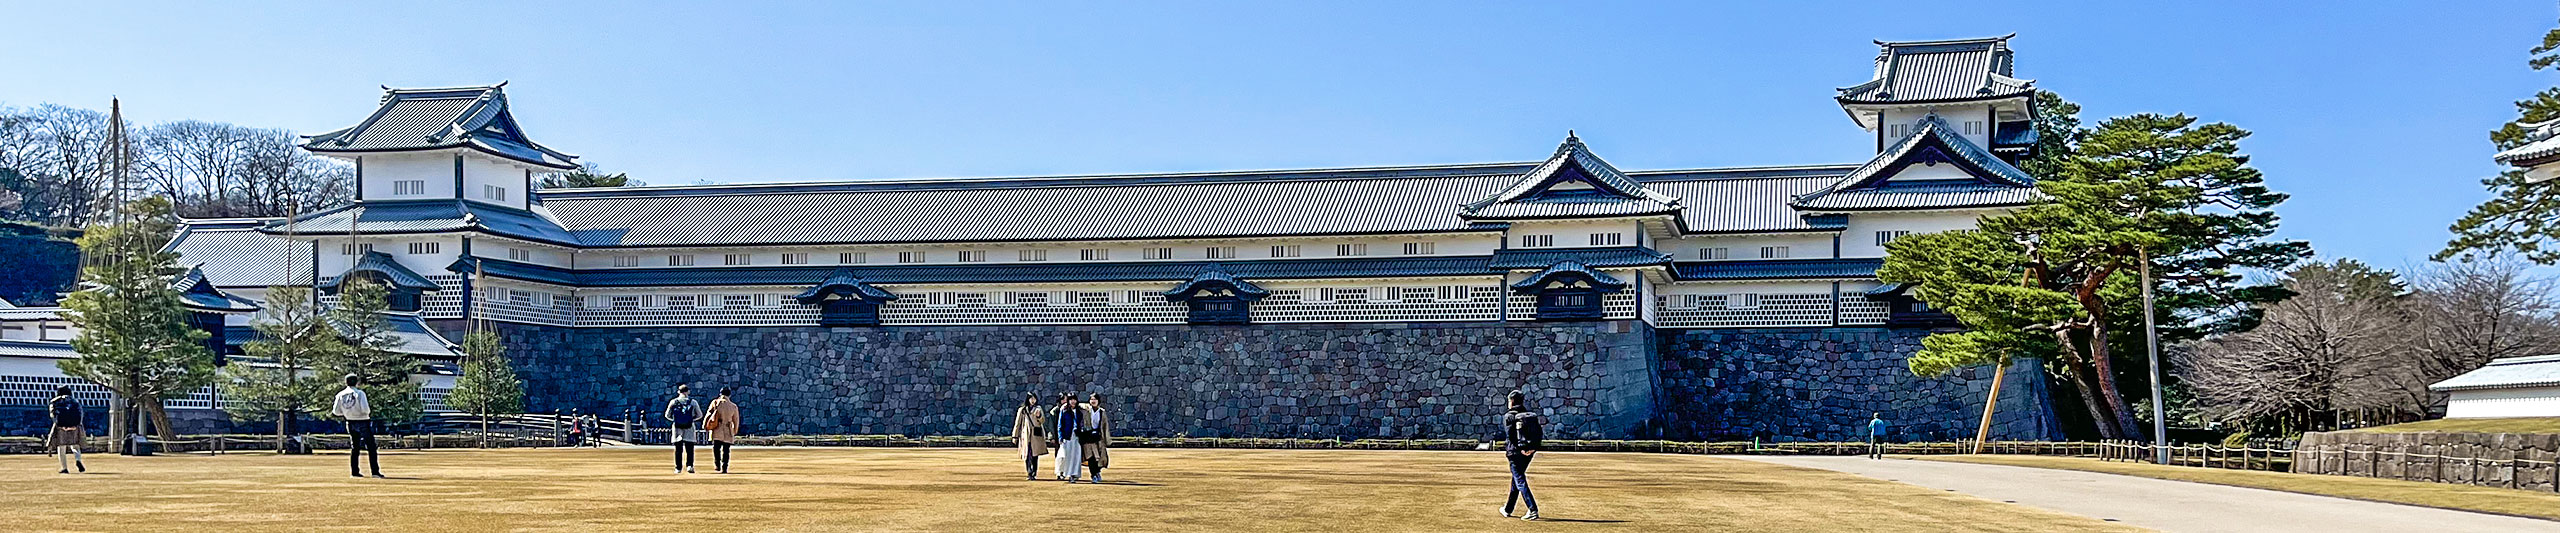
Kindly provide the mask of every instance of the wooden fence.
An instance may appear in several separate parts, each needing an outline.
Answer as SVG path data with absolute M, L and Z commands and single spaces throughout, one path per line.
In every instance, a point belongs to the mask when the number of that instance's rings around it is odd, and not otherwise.
M 2088 444 L 2096 448 L 2095 454 L 2100 460 L 2113 461 L 2159 463 L 2176 466 L 2284 472 L 2293 471 L 2295 448 L 2290 441 L 2275 441 L 2253 442 L 2240 447 L 2229 447 L 2206 444 L 2177 444 L 2162 448 L 2151 442 L 2127 440 L 2104 440 Z M 2167 461 L 2159 460 L 2164 455 Z

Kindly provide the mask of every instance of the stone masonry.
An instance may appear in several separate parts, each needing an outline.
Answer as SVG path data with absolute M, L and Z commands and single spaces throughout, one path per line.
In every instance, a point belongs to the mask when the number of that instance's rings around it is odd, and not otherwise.
M 1986 368 L 1935 381 L 1911 377 L 1902 365 L 1927 330 L 1856 328 L 1765 330 L 1658 330 L 1635 320 L 1598 322 L 916 327 L 746 327 L 570 328 L 500 324 L 534 410 L 658 414 L 676 382 L 691 383 L 706 400 L 718 387 L 735 386 L 752 434 L 891 433 L 913 435 L 1002 435 L 1024 393 L 1038 393 L 1046 406 L 1061 392 L 1103 393 L 1119 434 L 1135 436 L 1359 438 L 1493 438 L 1505 390 L 1527 390 L 1558 438 L 1839 439 L 1862 434 L 1868 412 L 1885 411 L 1897 434 L 1912 438 L 1971 436 L 1989 380 Z M 2011 370 L 1996 433 L 2006 439 L 2058 434 L 2046 405 L 2041 373 L 2028 361 Z
M 1907 368 L 1907 360 L 1930 330 L 1911 328 L 1678 329 L 1664 334 L 1663 383 L 1665 437 L 1685 440 L 1863 441 L 1870 416 L 1880 412 L 1888 424 L 1888 438 L 1896 440 L 1944 440 L 1974 437 L 1992 378 L 1988 366 L 1965 369 L 1940 378 L 1916 378 Z M 2003 440 L 2060 439 L 2061 433 L 2051 411 L 2040 361 L 2020 360 L 2010 366 L 1994 422 L 1992 438 Z

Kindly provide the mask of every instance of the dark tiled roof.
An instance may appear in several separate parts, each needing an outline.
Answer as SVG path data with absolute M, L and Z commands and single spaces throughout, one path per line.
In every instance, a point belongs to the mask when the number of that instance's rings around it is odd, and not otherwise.
M 386 253 L 378 251 L 367 251 L 345 272 L 320 284 L 321 289 L 336 290 L 343 281 L 358 273 L 369 273 L 382 276 L 395 289 L 411 289 L 425 291 L 440 291 L 442 287 L 424 276 L 399 264 L 393 257 Z
M 311 244 L 263 233 L 256 229 L 274 221 L 234 221 L 188 221 L 167 248 L 180 254 L 179 262 L 199 264 L 206 278 L 217 287 L 261 287 L 308 284 L 312 281 Z
M 2015 121 L 2000 123 L 1991 140 L 1993 151 L 2005 152 L 2024 151 L 2032 149 L 2041 136 L 2031 122 Z
M 1626 288 L 1627 283 L 1603 272 L 1574 261 L 1562 261 L 1549 266 L 1545 269 L 1528 276 L 1512 285 L 1513 289 L 1525 291 L 1533 290 L 1554 276 L 1569 273 L 1576 273 L 1589 276 L 1598 287 L 1609 292 Z
M 202 311 L 233 313 L 256 312 L 259 308 L 256 303 L 230 295 L 221 291 L 209 280 L 201 267 L 193 267 L 173 281 L 173 288 L 179 292 L 183 305 L 191 309 Z
M 1598 157 L 1577 136 L 1569 135 L 1550 158 L 1501 191 L 1466 204 L 1465 213 L 1468 218 L 1493 220 L 1648 215 L 1675 212 L 1680 199 L 1647 187 Z M 1588 189 L 1563 194 L 1554 187 L 1567 182 L 1588 185 Z
M 1853 258 L 1847 259 L 1746 260 L 1738 261 L 1695 261 L 1678 263 L 1678 280 L 1723 280 L 1730 281 L 1753 280 L 1821 278 L 1858 279 L 1872 278 L 1884 261 L 1879 258 Z
M 1528 249 L 1516 248 L 1497 251 L 1491 263 L 1491 268 L 1505 270 L 1543 269 L 1564 261 L 1570 261 L 1598 268 L 1632 267 L 1639 266 L 1666 266 L 1673 263 L 1669 255 L 1647 247 L 1607 247 L 1603 248 L 1544 248 Z
M 295 233 L 307 235 L 346 235 L 350 228 L 350 218 L 354 218 L 354 230 L 359 234 L 385 234 L 428 233 L 473 230 L 532 241 L 564 245 L 579 244 L 574 235 L 540 213 L 469 201 L 449 200 L 407 200 L 366 202 L 303 216 L 298 220 L 267 227 L 261 230 L 270 234 Z
M 31 357 L 64 359 L 77 358 L 78 354 L 68 342 L 54 341 L 10 340 L 0 340 L 0 356 L 15 357 Z
M 1453 257 L 1330 259 L 1218 262 L 1182 261 L 1028 264 L 1020 263 L 977 266 L 935 265 L 656 268 L 583 270 L 574 272 L 507 261 L 482 259 L 487 275 L 547 283 L 591 287 L 767 285 L 805 286 L 818 283 L 842 270 L 872 284 L 1022 282 L 1112 282 L 1145 281 L 1178 282 L 1191 279 L 1204 270 L 1219 269 L 1244 279 L 1300 279 L 1353 277 L 1494 275 L 1496 271 L 1489 267 L 1490 256 L 1457 256 Z
M 2008 35 L 1998 38 L 1911 42 L 1877 42 L 1880 48 L 1874 80 L 1840 90 L 1840 102 L 1874 104 L 1939 102 L 2007 98 L 2029 94 L 2033 89 L 2033 81 L 2013 77 L 2013 54 L 2007 45 Z
M 446 358 L 460 357 L 456 345 L 428 326 L 415 314 L 387 313 L 383 316 L 392 336 L 397 342 L 390 351 L 419 356 Z
M 836 295 L 864 301 L 881 302 L 897 300 L 898 296 L 870 285 L 849 269 L 839 269 L 831 276 L 793 298 L 801 304 L 814 304 L 830 295 Z
M 1237 296 L 1250 300 L 1257 300 L 1269 296 L 1269 292 L 1249 282 L 1237 278 L 1223 270 L 1212 267 L 1162 293 L 1169 301 L 1182 302 L 1189 300 L 1194 290 L 1205 284 L 1221 284 L 1233 288 Z
M 378 110 L 356 126 L 308 137 L 303 147 L 316 152 L 375 152 L 470 147 L 496 155 L 551 168 L 574 168 L 574 156 L 553 150 L 527 139 L 508 108 L 502 84 L 495 86 L 429 89 L 387 89 Z
M 2027 204 L 2042 197 L 2033 189 L 2036 179 L 1956 133 L 1939 115 L 1929 114 L 1916 122 L 1914 132 L 1828 187 L 1795 197 L 1790 205 L 1808 210 L 1845 210 L 1980 207 Z M 1975 179 L 1892 183 L 1888 180 L 1912 164 L 1952 163 L 1967 171 Z

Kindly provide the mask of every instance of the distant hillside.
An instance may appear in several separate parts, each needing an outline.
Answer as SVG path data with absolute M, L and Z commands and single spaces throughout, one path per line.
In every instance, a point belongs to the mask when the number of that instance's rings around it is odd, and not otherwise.
M 77 246 L 72 240 L 78 236 L 78 230 L 53 228 L 19 222 L 0 221 L 0 274 L 0 298 L 19 305 L 52 305 L 61 293 L 72 287 L 77 279 L 79 258 Z

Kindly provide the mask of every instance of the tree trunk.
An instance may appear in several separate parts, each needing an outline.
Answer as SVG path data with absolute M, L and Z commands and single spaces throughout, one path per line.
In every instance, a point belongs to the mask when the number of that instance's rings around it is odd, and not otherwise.
M 2099 391 L 2125 438 L 2141 440 L 2146 438 L 2141 423 L 2132 416 L 2132 410 L 2120 393 L 2112 363 L 2112 358 L 2104 324 L 2106 319 L 2101 311 L 2092 318 L 2089 333 L 2091 338 L 2088 355 L 2096 373 Z
M 155 397 L 142 402 L 143 409 L 150 415 L 150 420 L 153 425 L 153 432 L 160 441 L 175 441 L 177 436 L 169 420 L 165 404 L 161 399 Z
M 127 403 L 123 394 L 119 393 L 111 397 L 109 409 L 110 443 L 109 449 L 111 453 L 123 453 L 127 448 L 129 441 L 128 429 L 130 424 L 127 414 Z
M 2095 392 L 2091 384 L 2089 365 L 2084 361 L 2076 361 L 2079 352 L 2076 343 L 2071 340 L 2068 330 L 2056 328 L 2053 332 L 2064 353 L 2063 363 L 2065 372 L 2072 381 L 2083 404 L 2089 411 L 2093 424 L 2104 439 L 2121 439 L 2121 433 L 2113 417 L 2109 416 L 2101 398 Z
M 2091 273 L 2075 291 L 2076 299 L 2090 317 L 2086 330 L 2089 337 L 2087 358 L 2094 368 L 2098 397 L 2102 398 L 2114 421 L 2125 438 L 2141 440 L 2145 434 L 2140 423 L 2132 415 L 2133 410 L 2122 397 L 2117 381 L 2106 327 L 2109 315 L 2105 302 L 2097 292 L 2119 267 L 2104 266 Z

